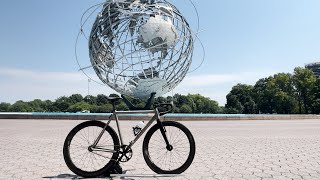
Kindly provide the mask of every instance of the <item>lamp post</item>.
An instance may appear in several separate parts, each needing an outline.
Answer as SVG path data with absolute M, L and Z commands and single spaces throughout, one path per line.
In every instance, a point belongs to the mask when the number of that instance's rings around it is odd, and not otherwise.
M 91 79 L 88 79 L 88 97 L 90 94 L 90 85 Z

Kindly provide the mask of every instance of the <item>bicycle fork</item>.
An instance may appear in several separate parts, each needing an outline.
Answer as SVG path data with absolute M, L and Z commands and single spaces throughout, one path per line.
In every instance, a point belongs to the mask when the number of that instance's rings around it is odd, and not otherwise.
M 172 151 L 173 150 L 173 146 L 170 144 L 168 139 L 166 133 L 167 132 L 165 128 L 160 120 L 160 118 L 157 119 L 157 123 L 158 125 L 160 130 L 166 144 L 166 148 L 168 151 Z

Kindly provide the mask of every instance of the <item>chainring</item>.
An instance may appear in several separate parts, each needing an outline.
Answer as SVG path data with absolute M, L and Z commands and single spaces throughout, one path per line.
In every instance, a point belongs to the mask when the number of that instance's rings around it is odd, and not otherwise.
M 128 146 L 126 145 L 124 145 L 120 147 L 119 152 L 119 156 L 118 161 L 123 162 L 127 162 L 131 159 L 133 154 L 132 149 Z

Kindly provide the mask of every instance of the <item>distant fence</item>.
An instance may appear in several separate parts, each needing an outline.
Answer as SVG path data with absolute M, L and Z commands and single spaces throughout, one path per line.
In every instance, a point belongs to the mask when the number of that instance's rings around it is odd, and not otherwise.
M 212 121 L 235 120 L 301 120 L 316 119 L 320 120 L 320 115 L 273 115 L 275 114 L 269 115 L 254 115 L 234 114 L 228 115 L 230 114 L 167 114 L 161 118 L 164 120 L 189 121 L 195 121 L 193 120 L 202 121 Z M 108 119 L 111 114 L 109 113 L 0 113 L 0 119 L 37 119 L 42 120 L 40 119 L 49 120 L 104 120 Z M 119 115 L 119 120 L 149 120 L 151 117 L 144 114 L 130 114 L 126 115 Z

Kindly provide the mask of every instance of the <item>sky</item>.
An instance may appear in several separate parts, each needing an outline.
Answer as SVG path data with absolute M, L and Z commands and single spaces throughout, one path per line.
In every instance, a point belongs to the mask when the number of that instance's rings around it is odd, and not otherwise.
M 200 26 L 198 35 L 205 48 L 205 56 L 203 64 L 196 71 L 189 73 L 181 84 L 171 92 L 165 95 L 171 95 L 176 93 L 185 94 L 193 94 L 198 93 L 215 100 L 222 106 L 226 103 L 226 96 L 234 85 L 240 83 L 253 85 L 259 79 L 281 72 L 292 73 L 294 68 L 312 62 L 320 61 L 320 0 L 270 0 L 266 1 L 258 0 L 193 0 L 199 14 Z M 58 0 L 53 1 L 33 0 L 24 1 L 18 0 L 1 0 L 0 5 L 0 102 L 6 102 L 13 103 L 18 100 L 29 101 L 35 99 L 47 99 L 54 100 L 61 96 L 79 93 L 85 96 L 88 92 L 88 79 L 80 71 L 75 59 L 75 41 L 80 28 L 80 19 L 84 11 L 91 6 L 105 1 L 101 0 L 70 0 L 66 1 Z M 170 0 L 183 13 L 195 31 L 197 27 L 196 14 L 188 0 Z M 89 82 L 89 95 L 116 93 L 108 87 Z M 195 68 L 201 63 L 203 54 L 198 42 L 194 51 L 193 63 L 191 69 Z M 86 43 L 81 43 L 79 50 L 79 59 L 89 64 L 88 51 Z

